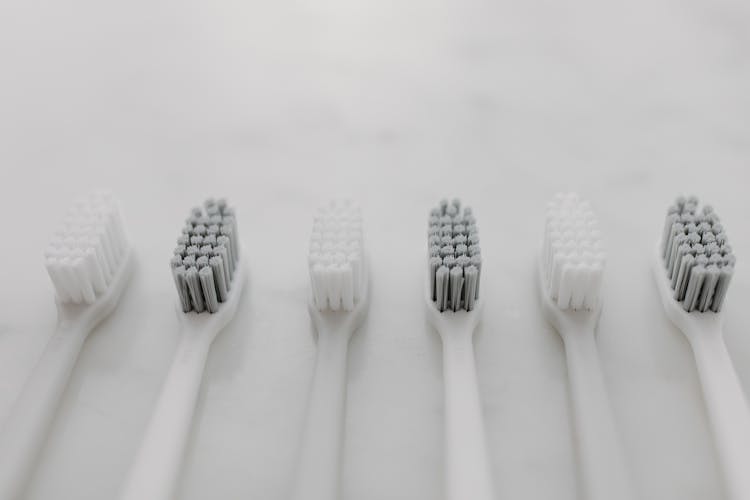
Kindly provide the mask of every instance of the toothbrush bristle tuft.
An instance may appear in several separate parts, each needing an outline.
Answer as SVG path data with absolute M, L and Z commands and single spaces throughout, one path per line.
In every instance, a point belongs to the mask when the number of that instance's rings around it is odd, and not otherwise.
M 711 206 L 706 205 L 698 212 L 699 198 L 692 196 L 688 198 L 678 197 L 674 204 L 668 208 L 661 243 L 661 254 L 674 297 L 682 306 L 685 311 L 719 312 L 722 308 L 733 272 L 736 259 L 729 244 L 722 224 Z
M 547 292 L 560 309 L 587 310 L 594 309 L 598 303 L 606 257 L 604 253 L 597 220 L 587 201 L 583 200 L 575 193 L 559 193 L 548 203 L 542 254 L 542 270 Z
M 130 250 L 118 202 L 109 191 L 99 190 L 75 201 L 64 217 L 61 225 L 56 231 L 45 252 L 45 264 L 59 300 L 64 303 L 92 303 L 107 290 Z
M 478 232 L 475 219 L 470 208 L 465 206 L 461 213 L 461 203 L 457 198 L 452 201 L 442 200 L 437 207 L 431 210 L 428 222 L 428 265 L 429 287 L 431 298 L 440 312 L 448 310 L 457 311 L 462 309 L 468 311 L 473 310 L 479 297 L 479 285 L 482 263 Z
M 318 310 L 352 311 L 360 299 L 365 285 L 362 222 L 360 208 L 349 200 L 333 201 L 319 209 L 314 219 L 309 251 L 308 261 L 313 301 Z
M 204 204 L 204 208 L 196 207 L 192 209 L 179 237 L 170 263 L 182 310 L 186 312 L 194 311 L 198 313 L 207 311 L 211 313 L 218 311 L 221 303 L 226 301 L 230 292 L 232 281 L 239 263 L 239 245 L 236 220 L 232 209 L 228 207 L 224 199 L 208 199 Z

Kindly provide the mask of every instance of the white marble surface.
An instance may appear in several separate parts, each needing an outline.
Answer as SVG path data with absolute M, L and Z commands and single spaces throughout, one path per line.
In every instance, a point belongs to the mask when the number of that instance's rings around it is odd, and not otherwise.
M 500 499 L 573 500 L 578 495 L 562 342 L 541 319 L 534 295 L 531 262 L 540 240 L 544 202 L 557 190 L 574 189 L 591 199 L 599 214 L 610 251 L 598 343 L 606 378 L 637 488 L 648 500 L 719 500 L 724 497 L 689 346 L 662 314 L 648 267 L 649 251 L 661 227 L 664 208 L 677 193 L 695 193 L 713 203 L 723 218 L 740 261 L 727 304 L 726 338 L 743 385 L 750 393 L 750 265 L 750 197 L 750 3 L 740 1 L 522 2 L 393 0 L 270 2 L 126 2 L 5 0 L 0 9 L 0 206 L 6 214 L 0 289 L 0 419 L 5 416 L 56 323 L 52 289 L 40 259 L 46 241 L 70 199 L 96 186 L 113 186 L 122 201 L 140 265 L 120 308 L 86 343 L 28 492 L 28 499 L 110 499 L 118 489 L 147 419 L 177 339 L 168 256 L 186 210 L 207 195 L 228 196 L 237 207 L 245 251 L 251 261 L 251 283 L 236 321 L 216 342 L 209 358 L 178 497 L 281 500 L 288 489 L 314 356 L 314 345 L 304 301 L 307 283 L 305 256 L 312 209 L 332 194 L 358 197 L 364 207 L 373 278 L 373 301 L 368 321 L 351 343 L 342 497 L 346 500 L 433 500 L 441 497 L 441 362 L 438 336 L 425 324 L 420 293 L 424 269 L 424 214 L 439 197 L 457 195 L 473 206 L 479 219 L 486 265 L 482 284 L 489 306 L 476 340 L 478 370 Z

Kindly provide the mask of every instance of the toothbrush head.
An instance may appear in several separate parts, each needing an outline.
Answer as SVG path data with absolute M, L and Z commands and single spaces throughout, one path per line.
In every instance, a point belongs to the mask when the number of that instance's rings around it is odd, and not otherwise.
M 123 279 L 119 279 L 127 273 L 127 265 L 130 261 L 130 248 L 118 202 L 110 192 L 99 190 L 75 201 L 64 217 L 61 225 L 54 234 L 45 252 L 45 260 L 46 268 L 55 288 L 59 304 L 92 304 L 116 288 L 121 291 Z
M 657 249 L 661 265 L 657 277 L 660 273 L 674 301 L 686 312 L 720 312 L 724 303 L 736 260 L 723 227 L 717 215 L 710 206 L 703 206 L 702 210 L 698 210 L 698 197 L 679 197 L 673 205 L 668 208 L 661 241 Z
M 600 292 L 606 257 L 603 251 L 598 223 L 588 202 L 582 199 L 575 193 L 559 193 L 548 203 L 544 239 L 541 255 L 540 270 L 543 292 L 559 310 L 597 310 L 600 305 Z
M 309 251 L 308 260 L 311 288 L 311 304 L 318 312 L 331 311 L 353 311 L 359 303 L 366 299 L 367 275 L 363 250 L 362 221 L 360 208 L 349 200 L 333 201 L 319 209 L 314 219 Z
M 213 313 L 218 312 L 222 304 L 241 292 L 241 280 L 236 277 L 240 274 L 241 261 L 237 225 L 233 209 L 229 208 L 223 199 L 217 200 L 207 199 L 203 208 L 193 208 L 178 239 L 171 261 L 171 267 L 182 311 L 186 313 L 193 311 L 197 313 Z
M 461 203 L 457 198 L 450 202 L 442 200 L 438 207 L 431 210 L 428 223 L 428 296 L 435 309 L 441 313 L 448 311 L 472 311 L 477 307 L 479 300 L 479 287 L 482 263 L 478 232 L 475 219 L 470 208 L 465 206 L 461 212 Z

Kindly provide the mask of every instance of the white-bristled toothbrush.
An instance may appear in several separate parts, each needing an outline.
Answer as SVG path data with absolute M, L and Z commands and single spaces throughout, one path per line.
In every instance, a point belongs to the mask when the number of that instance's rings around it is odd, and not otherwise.
M 723 339 L 723 306 L 735 265 L 735 258 L 719 218 L 708 205 L 698 212 L 698 198 L 692 197 L 687 199 L 680 197 L 668 210 L 662 238 L 656 246 L 652 262 L 654 275 L 665 312 L 674 325 L 683 332 L 693 351 L 718 454 L 719 461 L 725 478 L 728 500 L 750 500 L 750 407 L 739 381 Z
M 224 200 L 205 202 L 205 213 L 199 208 L 194 208 L 183 229 L 171 261 L 172 272 L 178 295 L 177 312 L 181 329 L 180 340 L 151 418 L 121 494 L 121 500 L 167 500 L 172 498 L 178 477 L 208 354 L 213 341 L 221 330 L 232 320 L 238 307 L 245 281 L 245 265 L 240 255 L 236 218 Z
M 610 404 L 597 350 L 595 331 L 602 307 L 600 293 L 605 260 L 597 222 L 588 202 L 581 200 L 576 193 L 557 194 L 548 205 L 543 246 L 538 265 L 538 284 L 542 308 L 545 316 L 562 338 L 565 350 L 575 429 L 574 433 L 579 463 L 581 485 L 585 500 L 630 500 L 634 498 L 630 479 L 624 458 L 621 441 Z
M 461 212 L 460 201 L 454 200 L 451 204 L 444 200 L 430 213 L 428 233 L 428 278 L 425 296 L 428 322 L 438 331 L 442 341 L 445 400 L 445 430 L 444 457 L 445 499 L 450 500 L 494 500 L 494 491 L 478 386 L 473 347 L 473 334 L 479 322 L 484 300 L 479 299 L 479 282 L 482 263 L 476 222 L 468 206 Z
M 98 191 L 77 201 L 68 212 L 45 253 L 46 267 L 55 288 L 58 317 L 57 330 L 49 341 L 4 424 L 0 428 L 0 499 L 9 500 L 21 497 L 71 374 L 85 340 L 98 324 L 114 310 L 132 273 L 133 258 L 118 204 L 110 192 Z
M 291 498 L 295 500 L 334 500 L 338 498 L 346 395 L 347 350 L 350 338 L 363 322 L 368 306 L 369 280 L 362 239 L 362 222 L 360 208 L 348 201 L 335 201 L 320 209 L 315 217 L 308 259 L 311 288 L 308 305 L 309 312 L 317 333 L 317 354 L 297 467 L 296 477 Z

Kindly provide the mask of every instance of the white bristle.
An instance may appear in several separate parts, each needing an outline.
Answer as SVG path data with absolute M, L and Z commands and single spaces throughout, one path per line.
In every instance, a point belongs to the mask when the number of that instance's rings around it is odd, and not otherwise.
M 118 203 L 109 192 L 97 191 L 89 196 L 76 200 L 63 218 L 62 224 L 55 232 L 45 252 L 45 264 L 56 291 L 58 298 L 61 302 L 92 303 L 107 290 L 126 255 L 128 248 L 128 243 Z
M 556 194 L 547 207 L 545 232 L 541 258 L 547 292 L 560 309 L 593 309 L 598 303 L 605 261 L 598 224 L 588 202 L 583 200 L 575 193 Z
M 317 308 L 322 311 L 328 309 L 335 311 L 341 310 L 352 311 L 362 294 L 364 265 L 361 213 L 359 207 L 349 201 L 334 201 L 319 209 L 314 217 L 308 261 L 313 299 Z

